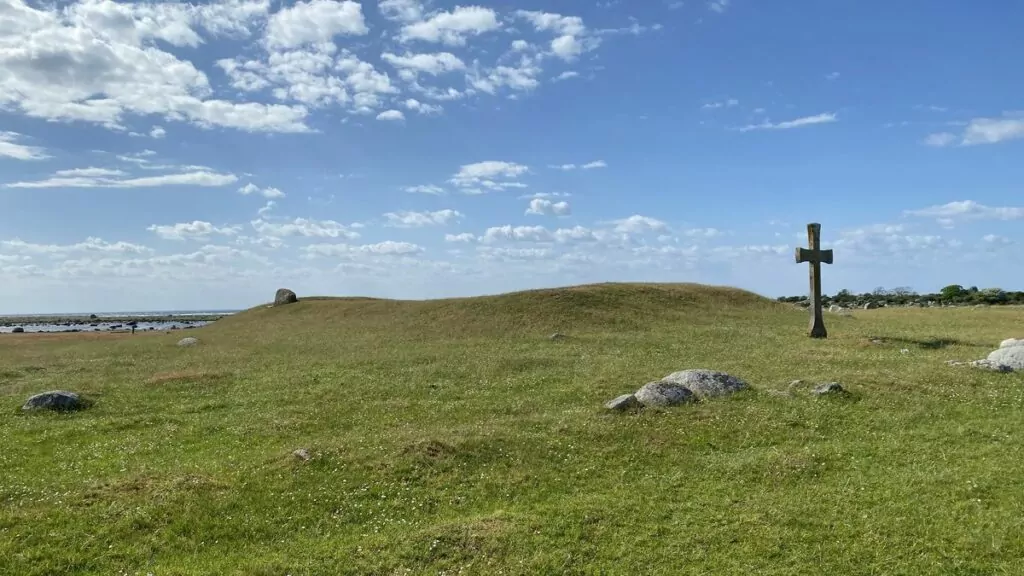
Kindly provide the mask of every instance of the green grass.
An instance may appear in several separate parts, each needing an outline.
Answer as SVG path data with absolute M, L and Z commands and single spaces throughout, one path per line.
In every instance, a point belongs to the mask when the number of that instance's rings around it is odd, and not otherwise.
M 524 574 L 930 574 L 1024 574 L 1024 376 L 945 366 L 944 360 L 981 358 L 1004 338 L 1024 335 L 1024 310 L 1018 308 L 896 309 L 827 316 L 828 341 L 806 338 L 807 313 L 737 290 L 686 285 L 607 285 L 458 300 L 403 302 L 363 299 L 310 299 L 281 308 L 259 307 L 186 334 L 202 340 L 195 349 L 174 346 L 184 334 L 4 335 L 0 344 L 0 574 L 54 574 Z M 748 380 L 753 390 L 697 405 L 627 414 L 605 413 L 603 402 L 671 372 L 689 368 L 721 369 Z M 76 414 L 19 414 L 28 395 L 51 389 L 79 390 L 96 404 Z M 840 380 L 851 396 L 814 399 L 808 386 Z M 314 454 L 307 463 L 290 456 L 299 447 Z M 562 342 L 547 339 L 555 331 L 571 336 Z M 797 378 L 808 383 L 780 395 Z

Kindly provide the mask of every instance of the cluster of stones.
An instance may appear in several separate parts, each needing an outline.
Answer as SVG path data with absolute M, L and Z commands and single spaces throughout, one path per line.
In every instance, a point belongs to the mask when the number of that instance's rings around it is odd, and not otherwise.
M 693 369 L 673 373 L 657 381 L 647 383 L 634 393 L 623 395 L 607 403 L 605 408 L 620 411 L 641 407 L 663 407 L 696 402 L 705 399 L 728 395 L 750 387 L 742 380 L 723 372 L 703 369 Z

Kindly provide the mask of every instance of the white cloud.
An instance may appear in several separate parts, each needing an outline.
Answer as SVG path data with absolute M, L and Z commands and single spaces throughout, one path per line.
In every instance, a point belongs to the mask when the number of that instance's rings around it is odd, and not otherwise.
M 492 243 L 500 241 L 528 241 L 537 242 L 552 241 L 552 234 L 545 228 L 541 226 L 516 226 L 506 225 L 504 226 L 494 227 L 488 228 L 479 240 L 485 243 Z
M 476 239 L 474 235 L 470 233 L 462 233 L 458 234 L 445 234 L 445 242 L 460 243 L 465 243 L 472 242 Z
M 360 3 L 350 0 L 311 0 L 307 2 L 299 2 L 284 8 L 273 14 L 268 20 L 265 40 L 268 48 L 294 48 L 306 44 L 331 41 L 335 35 L 364 35 L 369 31 L 365 23 Z
M 126 242 L 108 242 L 96 237 L 88 237 L 84 242 L 68 245 L 40 244 L 29 243 L 16 238 L 12 240 L 0 241 L 0 247 L 19 253 L 61 255 L 69 253 L 86 252 L 133 254 L 143 254 L 152 252 L 151 248 Z
M 152 138 L 157 139 L 163 139 L 166 135 L 166 130 L 158 125 L 153 127 L 149 133 Z
M 65 177 L 57 176 L 41 181 L 27 181 L 4 184 L 9 188 L 138 188 L 172 186 L 185 186 L 218 187 L 228 185 L 237 181 L 237 177 L 232 174 L 224 174 L 206 170 L 196 170 L 192 171 L 161 175 L 157 176 L 120 179 L 104 176 L 81 176 Z M 79 170 L 89 171 L 102 169 L 88 168 Z
M 959 135 L 949 132 L 941 132 L 928 135 L 922 142 L 926 145 L 936 147 L 944 147 L 956 145 L 963 146 L 972 146 L 997 143 L 1024 138 L 1024 118 L 1020 117 L 1020 113 L 1008 113 L 1001 118 L 975 118 L 966 123 L 963 132 Z M 927 109 L 944 110 L 938 107 L 929 107 Z
M 532 49 L 533 45 L 526 41 L 521 39 L 517 39 L 510 44 L 510 50 L 514 52 L 524 52 Z
M 745 126 L 738 129 L 741 133 L 756 130 L 782 130 L 820 124 L 836 122 L 838 117 L 833 113 L 824 113 L 813 116 L 804 117 L 788 121 L 773 123 L 766 121 L 760 124 L 750 125 Z
M 434 185 L 417 185 L 415 186 L 411 186 L 404 188 L 404 191 L 411 193 L 438 195 L 438 196 L 446 194 L 446 191 L 441 187 Z
M 415 40 L 457 46 L 461 46 L 465 44 L 468 37 L 482 34 L 499 29 L 501 25 L 495 12 L 491 9 L 478 6 L 458 6 L 449 12 L 440 12 L 423 21 L 411 23 L 402 27 L 398 38 L 404 42 L 410 42 Z
M 49 158 L 50 156 L 46 154 L 43 148 L 16 143 L 15 141 L 23 137 L 20 134 L 13 132 L 0 131 L 0 158 L 6 157 L 18 160 L 40 160 Z
M 260 218 L 250 223 L 256 232 L 266 236 L 281 237 L 298 236 L 316 238 L 343 238 L 354 239 L 361 236 L 351 228 L 361 227 L 357 225 L 346 226 L 332 220 L 326 220 L 320 221 L 302 218 L 297 218 L 292 221 L 282 222 L 271 222 Z
M 59 170 L 54 173 L 55 176 L 62 177 L 97 177 L 122 176 L 127 173 L 117 169 L 112 169 L 92 167 L 82 168 Z
M 599 160 L 580 165 L 573 164 L 571 163 L 559 165 L 552 165 L 551 168 L 564 171 L 570 171 L 578 169 L 587 170 L 602 168 L 606 168 L 607 164 L 604 160 Z
M 426 53 L 397 55 L 386 52 L 382 55 L 382 60 L 399 70 L 400 76 L 407 80 L 414 80 L 420 72 L 435 76 L 450 72 L 465 70 L 466 66 L 462 60 L 450 52 Z
M 826 79 L 831 81 L 834 80 L 838 79 L 840 77 L 840 73 L 838 72 L 831 72 L 825 76 Z
M 561 81 L 574 78 L 579 77 L 579 73 L 575 71 L 566 71 L 553 78 L 554 81 Z
M 384 121 L 400 121 L 405 120 L 405 116 L 401 111 L 392 109 L 382 112 L 377 115 L 376 119 Z
M 1014 243 L 1014 241 L 1006 237 L 998 235 L 992 234 L 988 234 L 983 237 L 983 241 L 986 243 L 996 245 L 1009 245 Z
M 693 229 L 684 230 L 682 234 L 688 237 L 709 238 L 717 237 L 722 235 L 722 232 L 714 228 L 697 228 Z
M 1024 207 L 990 207 L 971 200 L 950 202 L 946 204 L 933 206 L 921 209 L 904 211 L 906 214 L 923 217 L 931 217 L 952 220 L 956 219 L 971 220 L 1013 220 L 1024 219 Z
M 261 188 L 250 182 L 244 186 L 238 189 L 238 192 L 243 195 L 248 195 L 253 194 L 260 195 L 269 199 L 282 198 L 286 196 L 282 191 L 276 188 L 272 187 Z
M 730 4 L 730 0 L 710 0 L 708 3 L 708 8 L 712 11 L 719 13 L 724 13 L 728 8 Z
M 412 243 L 391 241 L 385 241 L 380 243 L 364 245 L 336 244 L 315 244 L 307 246 L 302 249 L 308 257 L 327 256 L 344 256 L 365 254 L 391 256 L 416 254 L 424 251 L 423 247 Z
M 419 0 L 380 0 L 378 6 L 383 16 L 387 19 L 402 22 L 413 22 L 421 20 L 423 13 L 423 7 Z
M 440 211 L 426 212 L 405 211 L 394 213 L 388 213 L 384 214 L 388 226 L 404 228 L 444 225 L 459 219 L 464 215 L 457 211 L 449 209 L 439 210 Z
M 590 36 L 581 18 L 574 16 L 564 16 L 559 14 L 536 11 L 518 10 L 515 15 L 528 21 L 534 26 L 536 31 L 550 32 L 556 36 L 550 43 L 551 54 L 566 61 L 572 62 L 583 53 L 597 48 L 601 39 Z
M 426 115 L 435 115 L 443 113 L 443 108 L 438 105 L 429 104 L 421 102 L 415 99 L 407 99 L 403 104 L 407 109 L 418 112 L 419 114 Z
M 250 102 L 235 102 L 211 98 L 213 91 L 207 76 L 190 62 L 181 59 L 154 43 L 159 40 L 175 47 L 196 47 L 204 41 L 193 28 L 199 26 L 215 36 L 235 34 L 246 30 L 250 20 L 266 12 L 266 8 L 239 2 L 217 6 L 195 6 L 173 3 L 118 3 L 103 1 L 80 2 L 66 6 L 46 5 L 30 6 L 19 0 L 9 0 L 0 41 L 0 106 L 36 118 L 63 121 L 81 121 L 120 129 L 124 114 L 158 115 L 171 120 L 191 122 L 200 126 L 221 126 L 249 131 L 306 132 L 306 108 Z
M 536 198 L 530 201 L 528 209 L 524 212 L 528 215 L 553 215 L 560 216 L 569 215 L 571 211 L 570 205 L 566 201 L 554 202 L 546 199 Z
M 151 225 L 147 229 L 161 238 L 171 240 L 206 240 L 212 235 L 236 236 L 241 230 L 241 226 L 228 226 L 218 227 L 208 222 L 196 220 L 190 223 L 178 223 L 171 225 Z
M 258 210 L 258 215 L 261 217 L 265 216 L 271 212 L 276 205 L 276 202 L 273 200 L 268 200 L 266 204 Z
M 654 218 L 638 215 L 633 215 L 627 218 L 618 220 L 611 222 L 615 225 L 614 229 L 616 232 L 634 234 L 642 233 L 650 231 L 657 231 L 666 230 L 668 227 L 666 223 Z
M 925 145 L 933 147 L 946 147 L 955 143 L 957 139 L 956 135 L 948 132 L 944 132 L 942 133 L 936 133 L 928 135 L 923 141 Z
M 1024 138 L 1024 118 L 977 118 L 972 120 L 964 130 L 962 144 L 966 146 L 997 143 L 1009 140 Z
M 526 185 L 514 180 L 530 171 L 527 166 L 515 163 L 502 161 L 484 161 L 461 166 L 459 171 L 450 179 L 451 183 L 469 193 L 481 193 L 483 189 L 492 190 L 501 190 L 509 188 L 522 188 Z
M 485 70 L 476 65 L 467 75 L 467 80 L 471 88 L 489 94 L 496 94 L 500 88 L 507 88 L 515 91 L 528 92 L 539 86 L 540 82 L 537 78 L 543 71 L 537 64 L 538 60 L 527 55 L 523 55 L 515 66 L 499 65 Z

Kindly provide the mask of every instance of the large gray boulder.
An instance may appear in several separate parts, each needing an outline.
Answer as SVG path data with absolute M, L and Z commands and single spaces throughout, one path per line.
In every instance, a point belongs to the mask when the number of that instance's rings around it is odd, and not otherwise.
M 692 369 L 673 373 L 663 378 L 662 382 L 675 384 L 687 388 L 699 399 L 711 398 L 728 395 L 748 388 L 747 384 L 742 380 L 723 372 L 704 369 Z
M 1006 348 L 1016 346 L 1024 346 L 1024 339 L 1009 338 L 1001 342 L 999 348 Z
M 191 337 L 187 337 L 178 341 L 177 346 L 182 347 L 191 347 L 197 345 L 199 342 L 197 338 Z
M 691 390 L 685 386 L 676 383 L 663 381 L 657 381 L 646 384 L 637 391 L 634 396 L 639 403 L 645 407 L 660 406 L 672 406 L 692 402 L 696 402 L 697 398 Z
M 77 393 L 66 391 L 50 391 L 34 395 L 29 398 L 22 407 L 22 410 L 27 411 L 40 409 L 44 409 L 56 411 L 72 411 L 82 409 L 85 405 Z
M 992 352 L 988 355 L 987 360 L 1000 364 L 1008 366 L 1016 371 L 1024 370 L 1024 346 L 1009 346 L 1004 348 L 1000 348 Z
M 277 306 L 289 304 L 298 302 L 298 299 L 296 295 L 291 289 L 282 288 L 277 290 L 275 296 L 274 305 Z

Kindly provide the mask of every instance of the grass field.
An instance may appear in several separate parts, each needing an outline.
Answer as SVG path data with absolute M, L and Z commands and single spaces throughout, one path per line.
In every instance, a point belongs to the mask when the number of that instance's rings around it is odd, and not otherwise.
M 663 574 L 667 575 L 1024 574 L 1024 376 L 945 366 L 945 359 L 981 359 L 1004 338 L 1024 336 L 1024 308 L 887 309 L 826 316 L 830 337 L 823 341 L 806 338 L 807 313 L 741 291 L 688 285 L 603 285 L 450 301 L 402 302 L 362 299 L 310 299 L 286 307 L 254 309 L 187 333 L 202 340 L 194 349 L 174 345 L 185 334 L 3 335 L 0 346 L 0 574 L 212 574 Z M 604 412 L 604 401 L 687 367 L 723 370 L 749 381 L 753 390 L 696 405 L 626 414 Z M 20 414 L 20 406 L 29 395 L 50 389 L 78 390 L 96 403 L 75 414 Z M 814 398 L 807 388 L 823 381 L 841 381 L 850 396 Z M 291 456 L 298 447 L 310 450 L 309 462 Z M 569 335 L 563 342 L 547 339 L 553 331 Z M 807 383 L 780 395 L 797 378 Z

